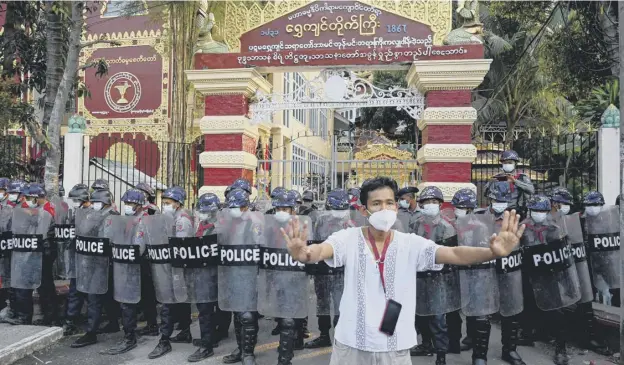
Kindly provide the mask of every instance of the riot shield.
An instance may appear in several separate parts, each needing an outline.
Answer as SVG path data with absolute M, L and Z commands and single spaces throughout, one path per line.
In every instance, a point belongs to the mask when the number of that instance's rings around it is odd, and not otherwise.
M 70 265 L 76 262 L 68 262 L 69 255 L 68 250 L 73 249 L 71 246 L 75 240 L 75 228 L 73 224 L 70 224 L 70 212 L 68 203 L 59 197 L 52 200 L 55 209 L 54 224 L 55 222 L 54 241 L 54 246 L 57 252 L 57 257 L 54 263 L 54 276 L 59 277 L 63 279 L 67 279 L 71 278 L 68 274 L 76 270 L 73 268 L 70 269 Z M 72 277 L 75 277 L 75 274 Z
M 141 298 L 141 270 L 140 266 L 143 252 L 144 252 L 144 234 L 140 229 L 141 217 L 129 216 L 117 216 L 111 216 L 111 234 L 113 270 L 114 297 L 115 301 L 122 303 L 135 304 L 139 302 Z
M 314 294 L 311 298 L 310 303 L 311 310 L 315 310 L 315 315 L 339 315 L 339 311 L 340 303 L 344 287 L 344 267 L 333 268 L 329 266 L 323 261 L 306 265 L 306 271 L 312 276 L 314 285 Z M 309 241 L 309 244 L 315 244 L 322 243 L 330 236 L 334 233 L 350 227 L 352 225 L 348 210 L 340 211 L 330 211 L 319 212 L 311 228 L 313 239 Z
M 193 303 L 209 303 L 216 302 L 218 298 L 217 285 L 218 281 L 217 274 L 217 269 L 219 257 L 219 252 L 216 233 L 202 237 L 170 238 L 169 241 L 171 256 L 171 263 L 173 270 L 178 270 L 182 271 L 185 279 L 187 296 L 186 301 Z
M 44 210 L 35 208 L 16 208 L 13 209 L 12 221 L 13 243 L 13 248 L 11 260 L 11 286 L 15 288 L 26 289 L 34 289 L 40 287 L 42 272 L 42 260 L 44 248 L 44 239 L 47 238 L 47 232 L 52 221 L 52 216 Z
M 159 302 L 167 304 L 187 302 L 186 287 L 183 276 L 175 278 L 171 263 L 171 253 L 169 245 L 169 239 L 174 236 L 175 218 L 167 214 L 144 217 L 142 221 L 145 227 L 146 248 L 150 262 L 152 277 L 156 294 L 156 298 Z M 177 289 L 175 284 L 182 284 Z M 176 275 L 178 270 L 180 269 L 176 269 Z
M 309 280 L 305 271 L 305 265 L 292 258 L 288 252 L 287 245 L 280 228 L 288 229 L 288 222 L 283 223 L 275 219 L 275 215 L 265 215 L 264 245 L 260 245 L 260 259 L 258 281 L 258 312 L 263 315 L 278 318 L 305 318 L 308 314 L 309 288 Z M 303 230 L 304 222 L 311 226 L 308 216 L 297 216 Z M 312 232 L 309 227 L 307 232 Z
M 109 261 L 111 250 L 110 240 L 111 236 L 111 227 L 110 211 L 97 211 L 90 209 L 76 209 L 75 224 L 76 237 L 75 244 L 76 276 L 76 282 L 77 290 L 89 294 L 105 294 L 108 290 Z
M 568 243 L 570 244 L 575 263 L 577 273 L 579 280 L 581 292 L 581 298 L 578 303 L 584 303 L 592 301 L 594 297 L 591 279 L 588 266 L 586 250 L 584 242 L 579 212 L 562 217 L 562 220 Z
M 608 288 L 613 289 L 620 288 L 620 272 L 619 257 L 620 241 L 619 210 L 617 206 L 609 206 L 603 208 L 599 215 L 593 217 L 586 214 L 586 227 L 588 242 L 588 249 L 591 262 L 591 266 L 594 285 L 598 286 L 603 280 Z
M 572 305 L 578 301 L 581 296 L 579 280 L 570 246 L 565 237 L 561 220 L 552 220 L 543 226 L 534 226 L 529 222 L 522 238 L 523 256 L 524 263 L 534 295 L 537 307 L 545 311 L 554 310 Z
M 13 212 L 12 213 L 13 208 L 7 205 L 8 206 L 2 206 L 0 210 L 0 288 L 9 288 L 11 285 L 11 252 L 13 248 L 13 235 L 9 228 Z
M 220 256 L 218 271 L 218 305 L 221 310 L 237 312 L 256 311 L 258 307 L 258 292 L 257 288 L 258 274 L 258 265 L 260 261 L 260 245 L 264 237 L 264 218 L 261 212 L 245 212 L 241 218 L 233 218 L 226 209 L 219 213 L 218 220 L 223 228 L 217 231 Z
M 416 314 L 423 316 L 438 315 L 448 313 L 460 309 L 462 304 L 461 299 L 459 271 L 457 267 L 452 265 L 444 265 L 443 269 L 439 271 L 426 271 L 417 273 L 417 299 Z M 441 217 L 434 220 L 424 216 L 421 216 L 414 220 L 414 230 L 416 234 L 432 240 L 438 244 L 446 246 L 457 246 L 457 236 L 454 227 Z
M 483 316 L 492 314 L 499 311 L 499 295 L 498 280 L 496 270 L 496 260 L 491 261 L 469 266 L 462 266 L 459 271 L 460 281 L 462 312 L 467 316 Z M 483 215 L 478 215 L 470 214 L 456 220 L 456 227 L 459 247 L 460 246 L 489 248 L 489 240 L 494 231 L 494 223 L 491 218 Z

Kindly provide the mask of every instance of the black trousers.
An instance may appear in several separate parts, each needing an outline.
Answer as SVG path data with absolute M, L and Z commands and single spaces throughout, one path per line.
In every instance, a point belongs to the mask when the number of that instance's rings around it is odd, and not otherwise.
M 139 303 L 139 308 L 143 311 L 147 325 L 157 325 L 157 310 L 156 308 L 157 304 L 151 270 L 149 262 L 145 260 L 141 264 L 141 299 Z
M 113 295 L 114 290 L 113 275 L 112 270 L 109 270 L 108 279 L 108 291 L 104 294 L 87 294 L 87 302 L 88 300 L 87 308 L 88 321 L 87 330 L 88 333 L 94 333 L 98 330 L 102 317 L 103 308 L 106 312 L 108 320 L 112 322 L 118 321 L 121 314 L 120 304 L 114 300 Z
M 45 321 L 53 321 L 57 320 L 57 303 L 56 288 L 54 283 L 53 266 L 57 255 L 43 255 L 42 264 L 42 273 L 41 284 L 37 291 L 39 295 L 39 299 L 42 313 Z M 25 317 L 27 321 L 31 321 L 33 314 L 33 289 L 26 289 L 12 288 L 15 294 L 16 304 L 15 308 L 11 308 L 19 316 Z
M 72 320 L 76 319 L 80 315 L 86 298 L 86 294 L 78 291 L 76 285 L 76 278 L 70 279 L 68 297 L 67 295 L 66 313 L 67 319 Z
M 199 313 L 198 317 L 200 330 L 201 341 L 203 346 L 208 347 L 212 347 L 213 338 L 212 338 L 214 326 L 213 319 L 217 305 L 213 302 L 214 303 L 197 303 L 196 306 Z
M 446 320 L 446 316 L 444 315 L 426 316 L 416 316 L 416 324 L 421 334 L 423 346 L 433 347 L 434 350 L 439 353 L 446 353 L 448 350 L 449 338 Z
M 161 308 L 160 318 L 161 316 L 160 332 L 163 337 L 168 338 L 172 336 L 174 329 L 174 323 L 180 323 L 182 329 L 189 328 L 191 323 L 190 313 L 191 311 L 190 304 L 186 303 L 178 303 L 176 304 L 163 304 Z

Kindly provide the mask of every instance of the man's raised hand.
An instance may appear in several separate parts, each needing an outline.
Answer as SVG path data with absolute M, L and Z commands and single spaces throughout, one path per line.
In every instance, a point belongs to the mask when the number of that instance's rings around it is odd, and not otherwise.
M 282 234 L 287 244 L 287 247 L 291 256 L 295 259 L 301 262 L 308 262 L 310 259 L 310 250 L 307 245 L 308 231 L 307 223 L 304 222 L 302 228 L 298 218 L 294 217 L 289 223 L 286 229 L 280 228 Z

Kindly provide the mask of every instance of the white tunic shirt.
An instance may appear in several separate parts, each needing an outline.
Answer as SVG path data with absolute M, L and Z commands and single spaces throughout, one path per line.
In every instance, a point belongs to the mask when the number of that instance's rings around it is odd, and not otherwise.
M 359 350 L 373 352 L 383 352 L 405 350 L 417 345 L 417 335 L 414 324 L 416 304 L 416 283 L 417 271 L 441 270 L 444 266 L 435 264 L 435 252 L 439 246 L 431 241 L 416 235 L 394 231 L 394 237 L 388 248 L 384 264 L 384 278 L 386 285 L 385 295 L 383 289 L 379 271 L 373 254 L 367 245 L 361 227 L 340 230 L 329 237 L 325 242 L 332 245 L 334 252 L 333 258 L 325 261 L 329 266 L 336 267 L 344 266 L 344 289 L 340 305 L 340 319 L 335 330 L 335 339 L 341 343 Z M 402 308 L 394 334 L 389 336 L 379 331 L 380 324 L 386 307 L 387 299 L 392 299 L 401 304 Z

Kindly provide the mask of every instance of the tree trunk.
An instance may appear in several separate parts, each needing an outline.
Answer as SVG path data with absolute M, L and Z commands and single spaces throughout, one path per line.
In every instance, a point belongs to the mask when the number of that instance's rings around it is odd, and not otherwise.
M 61 82 L 60 82 L 51 113 L 48 129 L 48 137 L 50 144 L 50 148 L 47 152 L 44 180 L 47 193 L 49 197 L 58 196 L 58 183 L 60 160 L 61 153 L 60 148 L 60 129 L 65 113 L 65 107 L 77 73 L 80 48 L 81 35 L 84 23 L 83 14 L 84 2 L 71 2 L 71 28 L 67 58 Z
M 52 111 L 61 79 L 62 79 L 66 60 L 64 54 L 66 50 L 63 37 L 63 23 L 59 15 L 53 9 L 53 2 L 46 2 L 46 48 L 47 54 L 46 82 L 42 123 L 43 129 L 45 131 L 49 123 Z

